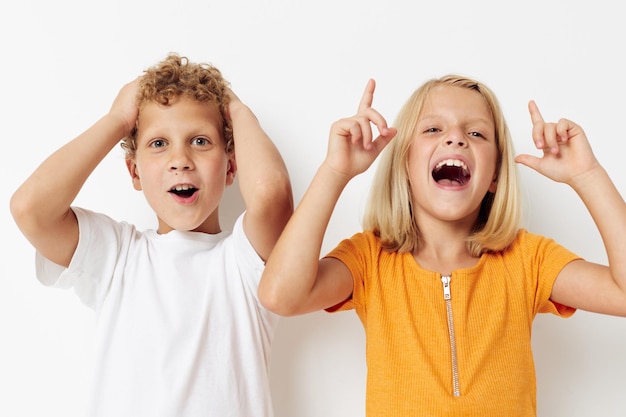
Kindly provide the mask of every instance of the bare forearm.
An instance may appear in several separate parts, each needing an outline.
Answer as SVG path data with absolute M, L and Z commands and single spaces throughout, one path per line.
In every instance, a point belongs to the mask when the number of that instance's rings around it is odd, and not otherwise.
M 246 216 L 244 220 L 244 226 L 249 239 L 257 252 L 263 259 L 267 259 L 285 225 L 293 212 L 293 199 L 290 181 L 286 166 L 276 147 L 261 127 L 256 117 L 247 106 L 243 105 L 239 100 L 231 104 L 230 112 L 233 128 L 238 181 L 240 189 L 246 208 Z
M 30 223 L 54 222 L 66 215 L 69 208 L 85 181 L 97 165 L 124 135 L 124 128 L 111 117 L 105 116 L 86 131 L 48 157 L 18 189 L 13 196 L 11 202 L 11 210 L 19 226 L 27 231 Z
M 602 237 L 606 250 L 612 276 L 620 288 L 626 292 L 626 258 L 624 254 L 626 250 L 626 205 L 622 197 L 604 169 L 598 165 L 598 167 L 588 172 L 576 181 L 572 186 L 587 207 Z
M 269 193 L 275 192 L 279 194 L 283 193 L 284 185 L 289 182 L 286 166 L 277 148 L 264 131 L 255 115 L 247 106 L 239 102 L 236 106 L 232 107 L 230 112 L 233 125 L 233 132 L 235 140 L 235 151 L 238 170 L 239 186 L 247 206 L 254 207 L 255 199 L 275 201 Z
M 337 201 L 348 180 L 332 171 L 325 165 L 321 166 L 276 245 L 267 263 L 259 289 L 260 298 L 268 308 L 282 315 L 292 315 L 325 307 L 325 302 L 311 306 L 317 302 L 313 294 L 318 278 L 319 258 L 325 232 Z

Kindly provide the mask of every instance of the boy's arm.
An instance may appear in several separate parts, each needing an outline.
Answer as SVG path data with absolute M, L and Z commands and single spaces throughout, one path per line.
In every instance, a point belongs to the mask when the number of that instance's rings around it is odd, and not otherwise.
M 626 245 L 626 203 L 604 169 L 595 158 L 582 128 L 569 120 L 562 119 L 557 123 L 545 123 L 534 102 L 530 102 L 529 108 L 533 125 L 533 138 L 537 147 L 545 150 L 542 158 L 525 155 L 517 156 L 516 161 L 523 164 L 556 181 L 565 183 L 571 186 L 579 196 L 589 211 L 601 235 L 608 258 L 608 266 L 582 261 L 575 261 L 567 265 L 560 273 L 553 287 L 551 299 L 556 302 L 576 308 L 606 314 L 626 316 Z
M 336 121 L 331 128 L 327 157 L 318 170 L 268 260 L 259 287 L 259 298 L 267 308 L 281 315 L 301 314 L 329 307 L 348 298 L 353 290 L 352 278 L 348 268 L 338 260 L 332 259 L 319 260 L 324 235 L 336 203 L 342 191 L 351 179 L 368 168 L 395 134 L 395 129 L 388 128 L 385 119 L 371 107 L 375 85 L 371 80 L 367 85 L 357 116 Z M 377 139 L 373 140 L 370 123 L 374 123 L 381 134 Z
M 290 181 L 286 166 L 280 154 L 274 144 L 262 129 L 258 120 L 254 114 L 233 92 L 229 91 L 230 97 L 229 114 L 231 119 L 235 144 L 235 161 L 237 169 L 239 185 L 246 209 L 244 220 L 244 228 L 251 243 L 261 258 L 265 261 L 293 211 L 293 199 Z
M 76 218 L 70 207 L 84 183 L 95 168 L 113 147 L 130 132 L 134 125 L 137 112 L 135 104 L 136 80 L 122 88 L 109 112 L 83 133 L 50 155 L 13 194 L 10 204 L 11 212 L 18 226 L 24 235 L 39 252 L 48 259 L 62 266 L 68 266 L 78 243 L 78 226 Z

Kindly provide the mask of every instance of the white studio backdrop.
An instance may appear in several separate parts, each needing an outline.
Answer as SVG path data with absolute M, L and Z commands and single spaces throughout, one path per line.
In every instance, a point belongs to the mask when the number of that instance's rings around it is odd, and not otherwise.
M 0 203 L 0 416 L 81 416 L 87 390 L 95 317 L 71 292 L 44 288 L 34 277 L 34 251 L 14 225 L 8 210 L 10 195 L 47 155 L 84 130 L 106 112 L 121 86 L 173 51 L 197 61 L 211 62 L 221 69 L 237 94 L 253 109 L 283 155 L 291 175 L 297 203 L 326 152 L 327 136 L 332 121 L 354 114 L 368 77 L 378 81 L 374 105 L 391 122 L 410 93 L 426 79 L 455 71 L 482 80 L 498 94 L 519 152 L 533 153 L 527 103 L 535 98 L 546 119 L 570 118 L 583 126 L 600 161 L 626 195 L 626 169 L 623 164 L 626 75 L 624 13 L 618 1 L 544 1 L 504 2 L 495 0 L 414 2 L 396 0 L 240 1 L 183 0 L 179 2 L 146 1 L 13 0 L 0 4 L 2 107 L 2 186 Z M 276 417 L 363 416 L 365 383 L 364 333 L 354 311 L 330 315 L 322 312 L 282 320 L 275 338 L 271 376 Z M 536 319 L 533 338 L 538 380 L 538 412 L 541 417 L 625 416 L 626 412 L 626 319 L 579 312 L 569 320 L 542 315 Z M 601 240 L 586 210 L 572 190 L 521 167 L 528 229 L 551 237 L 591 261 L 606 262 Z M 141 194 L 133 190 L 119 148 L 107 157 L 86 184 L 76 203 L 135 224 L 140 228 L 154 227 L 155 218 Z M 373 168 L 351 183 L 340 200 L 326 236 L 323 252 L 360 229 L 360 219 Z M 234 187 L 222 207 L 225 229 L 242 208 Z

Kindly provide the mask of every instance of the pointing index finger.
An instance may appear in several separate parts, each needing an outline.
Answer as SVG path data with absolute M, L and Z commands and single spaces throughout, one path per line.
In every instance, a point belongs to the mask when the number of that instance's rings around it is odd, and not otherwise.
M 531 100 L 528 105 L 528 107 L 533 125 L 544 122 L 544 120 L 539 110 L 537 105 L 534 100 Z
M 373 79 L 369 79 L 359 105 L 358 111 L 360 112 L 372 106 L 375 87 L 375 82 Z

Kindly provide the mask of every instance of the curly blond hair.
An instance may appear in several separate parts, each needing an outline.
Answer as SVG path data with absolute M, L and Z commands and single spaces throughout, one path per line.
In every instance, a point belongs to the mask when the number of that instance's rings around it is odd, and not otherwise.
M 234 144 L 232 126 L 228 113 L 228 106 L 230 101 L 227 91 L 229 84 L 223 77 L 220 71 L 214 66 L 204 63 L 192 63 L 187 58 L 171 52 L 164 60 L 145 70 L 140 79 L 136 102 L 139 109 L 147 102 L 156 102 L 162 105 L 169 105 L 173 99 L 183 96 L 202 102 L 213 104 L 217 107 L 222 118 L 223 134 L 225 145 L 225 151 L 230 154 L 234 149 Z M 128 137 L 124 138 L 121 145 L 125 152 L 126 159 L 133 159 L 136 151 L 136 127 Z

